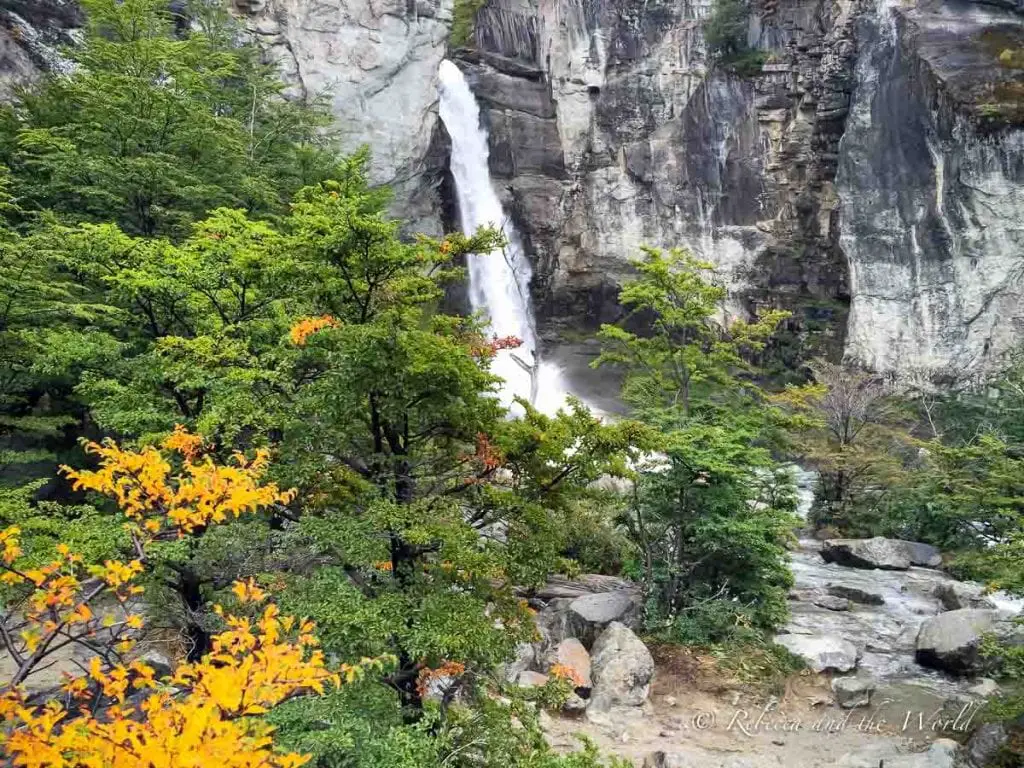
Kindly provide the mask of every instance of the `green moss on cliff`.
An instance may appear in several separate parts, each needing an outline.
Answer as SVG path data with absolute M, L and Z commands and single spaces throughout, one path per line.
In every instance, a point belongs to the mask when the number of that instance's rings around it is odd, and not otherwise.
M 451 47 L 460 48 L 469 46 L 472 40 L 477 13 L 486 5 L 487 0 L 456 0 L 453 11 L 453 18 L 449 40 Z

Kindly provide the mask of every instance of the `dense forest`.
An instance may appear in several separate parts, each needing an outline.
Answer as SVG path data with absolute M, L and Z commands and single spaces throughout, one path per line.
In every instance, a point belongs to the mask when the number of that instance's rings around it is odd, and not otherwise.
M 752 685 L 777 685 L 803 663 L 772 640 L 788 616 L 789 550 L 801 525 L 816 529 L 820 538 L 885 536 L 939 546 L 948 573 L 1012 592 L 1024 592 L 1024 361 L 1013 359 L 991 380 L 920 390 L 818 358 L 781 377 L 769 374 L 786 312 L 768 309 L 746 321 L 720 322 L 726 292 L 713 267 L 682 250 L 637 253 L 635 277 L 621 289 L 622 323 L 602 327 L 594 374 L 622 378 L 623 418 L 599 417 L 578 400 L 552 417 L 521 401 L 517 416 L 501 406 L 491 360 L 518 340 L 489 335 L 486 317 L 455 313 L 448 298 L 473 258 L 503 245 L 501 231 L 411 237 L 388 213 L 388 191 L 368 183 L 366 151 L 343 157 L 324 104 L 285 99 L 283 84 L 217 3 L 197 4 L 190 25 L 181 25 L 159 0 L 82 0 L 90 24 L 82 44 L 64 53 L 74 65 L 24 89 L 0 114 L 0 604 L 0 713 L 6 759 L 19 766 L 276 766 L 580 768 L 614 763 L 588 742 L 571 753 L 548 746 L 540 721 L 589 686 L 558 662 L 540 686 L 517 686 L 504 670 L 537 635 L 533 598 L 552 575 L 604 574 L 635 582 L 644 598 L 637 632 L 647 643 L 703 650 Z M 1024 653 L 986 642 L 989 673 L 1007 681 L 986 717 L 1009 720 L 1024 713 Z M 817 490 L 808 521 L 798 520 L 792 461 L 814 471 Z

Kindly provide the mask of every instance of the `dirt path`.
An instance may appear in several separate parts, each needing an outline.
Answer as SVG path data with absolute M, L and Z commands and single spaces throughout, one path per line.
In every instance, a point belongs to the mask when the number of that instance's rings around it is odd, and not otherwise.
M 626 758 L 639 768 L 650 754 L 661 751 L 675 756 L 670 768 L 827 768 L 846 758 L 840 765 L 877 767 L 882 758 L 888 767 L 894 757 L 922 752 L 940 734 L 929 727 L 930 712 L 923 712 L 924 728 L 915 710 L 909 722 L 901 706 L 843 710 L 829 703 L 828 680 L 812 674 L 793 679 L 779 699 L 737 691 L 708 691 L 688 680 L 660 670 L 648 706 L 629 714 L 617 711 L 611 718 L 552 718 L 547 725 L 550 742 L 559 750 L 579 748 L 578 734 L 592 739 L 604 753 Z

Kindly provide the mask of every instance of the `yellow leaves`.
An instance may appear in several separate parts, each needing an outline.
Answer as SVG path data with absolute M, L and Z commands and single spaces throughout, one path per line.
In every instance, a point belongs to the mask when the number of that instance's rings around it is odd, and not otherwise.
M 163 441 L 162 447 L 167 450 L 177 452 L 190 461 L 195 459 L 202 451 L 204 446 L 204 441 L 201 436 L 190 434 L 183 425 L 176 425 L 172 434 Z
M 102 581 L 113 590 L 118 591 L 135 579 L 144 570 L 141 560 L 134 560 L 126 564 L 118 561 L 106 560 L 102 566 L 93 566 L 88 569 L 91 574 Z
M 94 471 L 61 468 L 77 489 L 91 490 L 113 497 L 128 518 L 141 526 L 135 530 L 145 539 L 158 535 L 163 529 L 165 521 L 172 524 L 180 535 L 277 503 L 286 503 L 293 498 L 293 491 L 282 491 L 274 484 L 263 485 L 260 481 L 269 466 L 269 453 L 264 450 L 257 451 L 252 462 L 239 452 L 228 464 L 218 465 L 209 456 L 199 459 L 204 443 L 203 439 L 180 426 L 161 444 L 164 451 L 182 457 L 182 474 L 172 475 L 171 461 L 159 451 L 150 447 L 137 452 L 123 450 L 111 441 L 87 444 L 86 450 L 100 458 L 100 468 Z
M 267 593 L 263 590 L 255 583 L 254 579 L 251 578 L 246 581 L 235 581 L 231 589 L 236 596 L 240 603 L 260 602 L 267 598 Z
M 94 614 L 87 604 L 81 602 L 67 617 L 68 624 L 87 623 L 93 618 Z
M 2 547 L 2 561 L 10 566 L 22 553 L 19 543 L 18 537 L 22 530 L 17 526 L 12 526 L 0 532 L 0 547 Z
M 18 692 L 0 695 L 0 746 L 16 766 L 76 766 L 102 768 L 204 768 L 211 765 L 228 768 L 296 768 L 308 762 L 306 755 L 274 753 L 270 729 L 256 721 L 241 719 L 262 714 L 293 695 L 311 691 L 322 693 L 328 684 L 341 685 L 340 676 L 329 670 L 312 634 L 313 623 L 281 616 L 276 606 L 268 604 L 257 621 L 225 615 L 229 629 L 212 639 L 213 652 L 198 662 L 180 666 L 172 677 L 158 681 L 152 668 L 138 660 L 106 669 L 98 657 L 91 660 L 87 676 L 67 681 L 62 690 L 81 702 L 94 685 L 116 703 L 94 714 L 86 708 L 65 726 L 60 728 L 67 712 L 56 703 L 41 709 L 26 707 Z M 360 664 L 342 667 L 346 680 L 356 679 L 365 668 L 382 665 L 380 660 L 364 659 Z M 151 691 L 137 708 L 125 704 L 130 689 Z M 252 581 L 235 584 L 247 595 L 265 596 Z
M 316 318 L 304 318 L 291 328 L 289 336 L 292 343 L 297 346 L 304 346 L 308 337 L 319 331 L 329 327 L 332 328 L 338 327 L 338 323 L 331 315 L 326 315 Z

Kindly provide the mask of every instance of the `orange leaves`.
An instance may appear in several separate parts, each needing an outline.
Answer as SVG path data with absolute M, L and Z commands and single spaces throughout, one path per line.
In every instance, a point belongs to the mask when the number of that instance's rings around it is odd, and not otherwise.
M 304 318 L 291 328 L 289 336 L 292 343 L 297 346 L 304 346 L 309 336 L 310 336 L 325 328 L 333 328 L 338 327 L 338 323 L 330 314 L 315 318 Z
M 425 698 L 428 694 L 432 683 L 436 681 L 443 681 L 447 679 L 454 680 L 464 674 L 466 669 L 463 663 L 455 661 L 444 661 L 439 667 L 435 668 L 424 667 L 419 671 L 417 679 L 417 691 L 421 698 Z
M 561 664 L 554 664 L 549 670 L 549 676 L 572 683 L 573 687 L 579 687 L 583 685 L 584 681 L 581 675 L 573 668 L 567 665 Z
M 202 436 L 190 434 L 181 424 L 175 426 L 173 433 L 163 441 L 162 446 L 167 450 L 176 452 L 180 454 L 190 461 L 195 459 L 203 452 L 204 442 Z
M 127 517 L 141 525 L 136 532 L 146 538 L 158 535 L 167 521 L 182 535 L 232 517 L 238 517 L 277 502 L 285 503 L 292 498 L 293 492 L 280 490 L 274 483 L 263 485 L 260 481 L 269 464 L 269 454 L 259 449 L 251 462 L 241 454 L 235 454 L 230 464 L 218 465 L 209 457 L 199 458 L 203 445 L 202 437 L 190 434 L 180 426 L 162 444 L 163 450 L 183 457 L 182 474 L 173 476 L 169 458 L 152 447 L 136 452 L 123 450 L 110 440 L 103 444 L 89 443 L 86 450 L 100 457 L 100 469 L 93 471 L 62 468 L 77 489 L 93 490 L 113 497 Z
M 520 338 L 514 336 L 498 337 L 495 335 L 489 340 L 477 336 L 471 341 L 470 348 L 470 353 L 473 357 L 482 358 L 491 358 L 500 350 L 519 348 L 523 342 Z
M 476 439 L 476 451 L 475 458 L 482 466 L 485 471 L 492 471 L 500 467 L 504 463 L 505 458 L 501 451 L 491 443 L 487 435 L 482 433 L 478 433 Z

